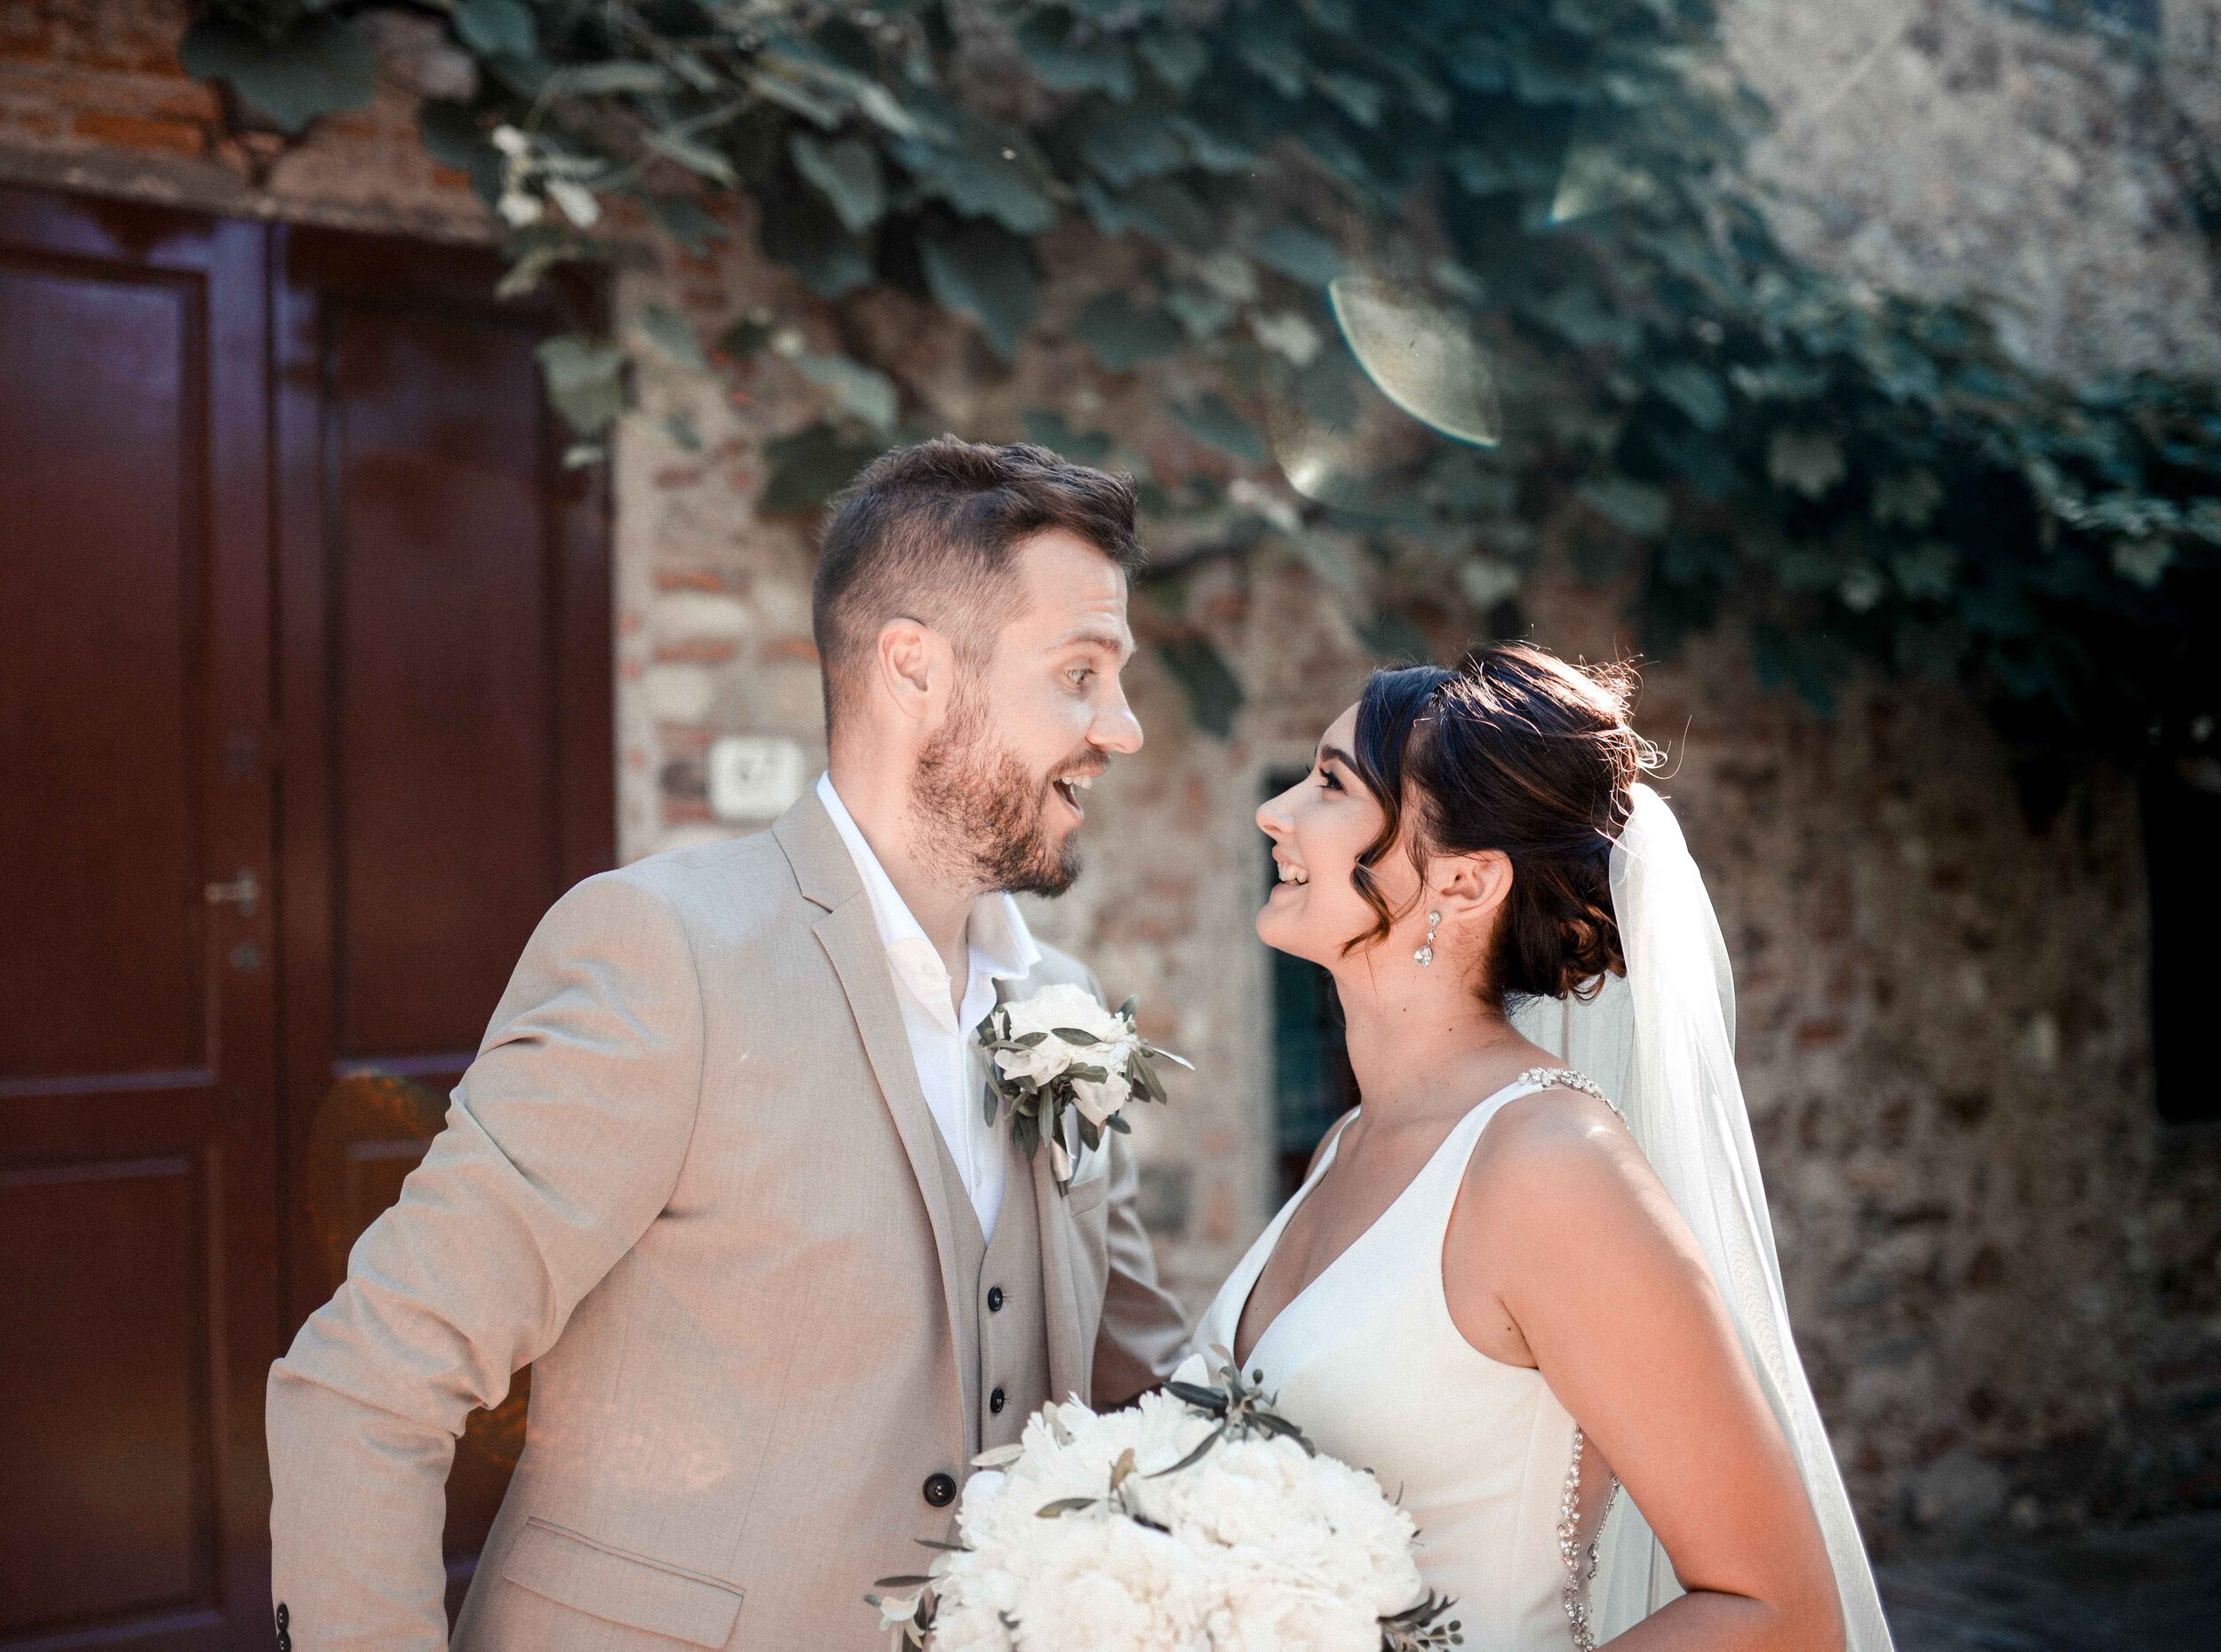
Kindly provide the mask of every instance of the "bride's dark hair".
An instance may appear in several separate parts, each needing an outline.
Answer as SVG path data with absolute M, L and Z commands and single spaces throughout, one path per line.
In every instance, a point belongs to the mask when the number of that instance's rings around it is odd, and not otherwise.
M 1630 789 L 1657 757 L 1628 720 L 1636 677 L 1627 665 L 1576 666 L 1530 644 L 1501 643 L 1477 651 L 1455 671 L 1428 666 L 1376 671 L 1359 699 L 1353 758 L 1360 778 L 1385 810 L 1381 832 L 1358 858 L 1352 882 L 1377 916 L 1374 926 L 1345 944 L 1345 951 L 1384 939 L 1397 918 L 1371 870 L 1402 840 L 1421 875 L 1431 854 L 1502 851 L 1514 876 L 1477 984 L 1484 997 L 1501 1009 L 1509 997 L 1594 996 L 1604 973 L 1626 971 L 1609 883 L 1609 853 L 1632 807 Z

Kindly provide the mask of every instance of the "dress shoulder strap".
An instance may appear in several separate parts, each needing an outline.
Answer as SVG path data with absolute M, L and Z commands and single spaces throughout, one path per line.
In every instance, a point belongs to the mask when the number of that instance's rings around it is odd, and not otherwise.
M 1524 1070 L 1514 1080 L 1510 1088 L 1538 1089 L 1558 1087 L 1572 1089 L 1589 1094 L 1604 1103 L 1616 1114 L 1622 1114 L 1622 1109 L 1596 1083 L 1577 1070 L 1570 1068 L 1537 1066 Z

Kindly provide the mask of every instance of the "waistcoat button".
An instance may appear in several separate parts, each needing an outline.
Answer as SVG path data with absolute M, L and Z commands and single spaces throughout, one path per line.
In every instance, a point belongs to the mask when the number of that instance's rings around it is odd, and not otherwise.
M 991 1287 L 987 1296 L 987 1303 L 991 1312 L 999 1312 L 1004 1305 L 1005 1295 L 1001 1286 Z
M 945 1508 L 955 1500 L 958 1490 L 953 1478 L 946 1473 L 934 1473 L 924 1481 L 922 1491 L 925 1499 L 932 1507 Z
M 990 1409 L 991 1413 L 999 1414 L 1004 1410 L 1007 1403 L 1007 1396 L 1004 1389 L 999 1386 L 992 1391 L 990 1399 Z

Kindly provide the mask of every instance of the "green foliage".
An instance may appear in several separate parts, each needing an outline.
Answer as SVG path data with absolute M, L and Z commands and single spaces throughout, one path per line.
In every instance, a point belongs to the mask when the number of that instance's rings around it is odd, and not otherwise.
M 1776 242 L 1737 165 L 1765 113 L 1724 67 L 1707 0 L 1229 0 L 1206 12 L 1136 0 L 890 0 L 872 10 L 816 0 L 458 0 L 450 27 L 481 70 L 474 98 L 424 110 L 426 145 L 471 176 L 513 230 L 513 284 L 598 248 L 601 200 L 629 197 L 689 248 L 719 235 L 724 196 L 752 197 L 766 251 L 828 300 L 880 284 L 908 290 L 967 319 L 1006 362 L 1036 328 L 1039 239 L 1075 218 L 1138 244 L 1143 282 L 1087 296 L 1067 331 L 1112 371 L 1174 357 L 1170 414 L 1226 465 L 1281 465 L 1308 497 L 1299 523 L 1254 488 L 1246 527 L 1223 486 L 1159 475 L 1158 536 L 1289 545 L 1322 566 L 1374 647 L 1405 653 L 1440 591 L 1501 603 L 1533 556 L 1539 521 L 1564 519 L 1585 570 L 1628 573 L 1649 649 L 1729 619 L 1748 630 L 1761 676 L 1825 705 L 1859 662 L 1969 687 L 2027 751 L 2124 756 L 2195 739 L 2220 709 L 2201 655 L 2221 585 L 2221 403 L 2213 386 L 2151 376 L 2074 388 L 2015 364 L 1975 312 L 1872 294 L 1806 268 Z M 1322 290 L 1354 272 L 1411 298 L 1381 314 L 1436 317 L 1457 348 L 1402 361 L 1485 360 L 1501 404 L 1501 445 L 1486 451 L 1435 438 L 1360 451 L 1364 384 Z M 368 99 L 370 71 L 356 18 L 306 0 L 215 0 L 186 42 L 187 65 L 287 129 Z M 763 509 L 809 509 L 896 430 L 899 397 L 878 365 L 795 357 L 837 403 L 826 420 L 772 446 Z M 603 430 L 626 395 L 623 358 L 609 344 L 575 338 L 548 347 L 550 395 L 584 434 Z M 1241 687 L 1199 631 L 1159 647 L 1208 728 L 1230 729 Z M 1398 407 L 1437 405 L 1401 389 L 1364 339 L 1367 369 Z M 641 328 L 653 350 L 685 360 L 669 318 Z M 1028 430 L 1079 437 L 1062 409 L 1037 409 Z M 1007 32 L 983 49 L 982 19 Z
M 308 6 L 282 8 L 274 19 L 259 15 L 269 7 L 221 7 L 191 25 L 179 45 L 180 63 L 195 77 L 225 83 L 242 102 L 289 134 L 297 134 L 321 116 L 367 107 L 375 93 L 377 65 L 373 47 L 357 22 Z

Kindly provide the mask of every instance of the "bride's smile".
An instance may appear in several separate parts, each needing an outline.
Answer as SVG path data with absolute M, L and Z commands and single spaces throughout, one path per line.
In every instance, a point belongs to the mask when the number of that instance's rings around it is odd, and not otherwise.
M 1403 909 L 1413 906 L 1419 879 L 1403 855 L 1392 856 L 1368 869 L 1362 863 L 1381 834 L 1386 814 L 1363 784 L 1353 757 L 1357 711 L 1353 705 L 1333 723 L 1318 743 L 1311 768 L 1302 780 L 1260 806 L 1257 825 L 1271 840 L 1278 879 L 1255 920 L 1259 936 L 1270 947 L 1333 967 L 1352 941 L 1377 927 L 1376 911 L 1361 894 L 1357 878 L 1364 870 L 1406 925 L 1417 916 L 1413 949 L 1424 927 L 1424 915 Z

